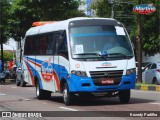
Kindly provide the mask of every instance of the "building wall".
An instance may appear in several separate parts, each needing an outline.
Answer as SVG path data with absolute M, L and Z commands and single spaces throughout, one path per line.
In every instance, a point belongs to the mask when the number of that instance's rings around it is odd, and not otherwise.
M 145 56 L 143 52 L 142 61 L 143 63 L 148 62 L 160 62 L 160 54 L 156 54 L 153 56 L 148 56 L 150 55 Z

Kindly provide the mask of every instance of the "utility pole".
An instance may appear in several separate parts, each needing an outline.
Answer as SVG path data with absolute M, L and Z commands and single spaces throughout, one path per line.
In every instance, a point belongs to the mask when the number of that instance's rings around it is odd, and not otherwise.
M 110 3 L 108 4 L 111 4 L 111 18 L 114 18 L 114 8 L 115 0 L 106 0 Z
M 3 50 L 3 46 L 2 33 L 1 34 L 2 30 L 1 32 L 2 26 L 2 5 L 0 1 L 0 37 L 1 51 L 1 57 L 2 67 L 2 71 L 4 71 L 4 63 Z
M 142 64 L 142 40 L 141 31 L 142 33 L 141 28 L 141 14 L 138 14 L 138 34 L 137 38 L 138 48 L 138 60 L 137 58 L 138 64 L 138 77 L 137 82 L 140 83 L 142 82 L 142 66 L 141 68 Z M 141 4 L 141 0 L 138 0 L 138 4 L 140 5 Z

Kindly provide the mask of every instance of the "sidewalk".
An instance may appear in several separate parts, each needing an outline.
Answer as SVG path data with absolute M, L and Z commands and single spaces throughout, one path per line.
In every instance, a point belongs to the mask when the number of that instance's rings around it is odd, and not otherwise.
M 15 79 L 5 79 L 5 81 L 6 83 L 15 82 Z
M 160 85 L 156 85 L 148 84 L 144 85 L 146 84 L 136 84 L 136 85 L 135 89 L 138 90 L 151 91 L 156 91 L 160 92 Z

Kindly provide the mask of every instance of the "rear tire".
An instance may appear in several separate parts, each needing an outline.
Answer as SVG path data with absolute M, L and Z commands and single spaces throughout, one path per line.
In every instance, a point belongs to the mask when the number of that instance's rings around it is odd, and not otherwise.
M 128 103 L 130 99 L 130 90 L 121 90 L 123 91 L 119 91 L 119 98 L 121 103 L 124 104 Z
M 69 92 L 69 88 L 67 83 L 65 83 L 63 87 L 63 98 L 65 105 L 70 105 L 74 102 L 73 101 L 74 94 Z
M 5 78 L 2 78 L 1 80 L 4 84 L 5 82 Z

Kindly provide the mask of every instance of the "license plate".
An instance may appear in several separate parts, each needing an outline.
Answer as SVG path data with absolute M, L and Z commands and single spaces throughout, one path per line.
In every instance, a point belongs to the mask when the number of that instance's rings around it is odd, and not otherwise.
M 112 79 L 105 79 L 107 80 L 103 80 L 102 79 L 101 84 L 114 84 L 114 80 Z

